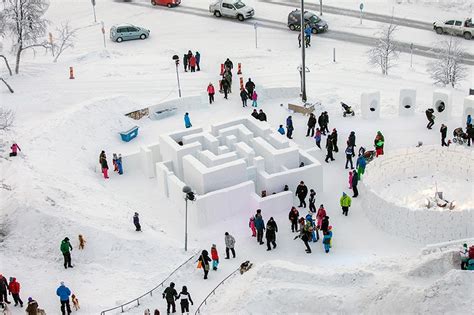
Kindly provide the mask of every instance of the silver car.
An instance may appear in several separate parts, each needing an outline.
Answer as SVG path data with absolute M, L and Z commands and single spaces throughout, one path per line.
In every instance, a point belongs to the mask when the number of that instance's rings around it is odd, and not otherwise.
M 111 27 L 110 32 L 110 36 L 111 40 L 119 43 L 126 40 L 140 39 L 144 39 L 149 38 L 150 30 L 144 28 L 129 24 L 124 24 L 120 25 L 116 25 Z

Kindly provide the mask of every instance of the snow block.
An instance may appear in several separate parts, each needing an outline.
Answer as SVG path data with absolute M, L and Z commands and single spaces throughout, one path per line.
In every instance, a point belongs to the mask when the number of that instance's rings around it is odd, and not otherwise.
M 378 119 L 380 116 L 380 91 L 375 91 L 377 92 L 370 92 L 362 93 L 361 98 L 361 106 L 362 118 L 365 119 L 371 119 L 369 120 Z
M 440 89 L 433 92 L 433 108 L 435 111 L 435 117 L 442 122 L 446 122 L 451 117 L 452 107 L 452 93 L 449 91 Z
M 463 110 L 462 119 L 462 125 L 460 126 L 464 126 L 466 122 L 466 119 L 468 115 L 471 115 L 472 118 L 474 118 L 474 95 L 471 95 L 464 98 Z
M 399 116 L 413 116 L 415 111 L 416 103 L 416 90 L 414 89 L 401 89 L 400 91 L 399 104 Z

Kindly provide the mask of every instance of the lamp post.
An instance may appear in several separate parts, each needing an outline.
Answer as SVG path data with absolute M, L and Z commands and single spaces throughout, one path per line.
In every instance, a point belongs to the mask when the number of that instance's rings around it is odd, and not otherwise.
M 306 94 L 306 90 L 305 69 L 306 69 L 305 62 L 305 39 L 304 28 L 305 24 L 304 15 L 304 0 L 301 0 L 301 23 L 300 25 L 301 37 L 303 40 L 303 42 L 301 46 L 302 50 L 302 61 L 301 82 L 301 92 L 302 102 L 306 104 L 307 98 Z
M 175 62 L 176 67 L 176 71 L 178 87 L 179 96 L 181 99 L 181 92 L 179 76 L 178 68 L 179 64 L 179 57 L 178 55 L 174 55 L 172 58 Z
M 189 186 L 184 186 L 182 189 L 183 193 L 187 194 L 185 196 L 185 251 L 187 251 L 187 241 L 188 237 L 187 228 L 187 222 L 188 204 L 188 200 L 192 200 L 191 201 L 195 200 L 195 196 L 192 190 Z

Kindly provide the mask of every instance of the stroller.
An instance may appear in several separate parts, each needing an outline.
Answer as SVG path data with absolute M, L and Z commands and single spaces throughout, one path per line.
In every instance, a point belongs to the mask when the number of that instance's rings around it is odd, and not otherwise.
M 371 162 L 375 157 L 376 155 L 376 151 L 374 150 L 369 150 L 367 151 L 364 147 L 360 147 L 359 151 L 359 155 L 363 154 L 362 155 L 364 156 L 367 163 Z
M 467 142 L 468 136 L 463 130 L 462 127 L 460 127 L 453 130 L 453 143 L 457 143 L 461 145 L 466 142 Z
M 356 113 L 352 110 L 351 106 L 348 105 L 343 102 L 341 102 L 341 106 L 342 106 L 344 111 L 343 112 L 343 116 L 346 117 L 348 115 L 354 116 L 355 114 Z

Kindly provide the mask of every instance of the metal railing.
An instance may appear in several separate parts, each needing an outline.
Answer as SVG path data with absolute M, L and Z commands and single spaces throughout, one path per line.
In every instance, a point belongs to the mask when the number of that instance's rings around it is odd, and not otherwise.
M 205 305 L 207 305 L 207 301 L 210 297 L 210 296 L 215 294 L 216 289 L 223 284 L 224 284 L 225 281 L 236 274 L 236 272 L 240 270 L 240 265 L 238 268 L 231 273 L 218 284 L 206 297 L 200 304 L 195 312 L 195 315 L 201 314 L 200 312 L 202 307 Z
M 149 295 L 152 296 L 154 291 L 161 287 L 163 287 L 164 283 L 177 271 L 181 268 L 191 260 L 197 256 L 200 252 L 197 252 L 194 254 L 184 262 L 175 269 L 159 284 L 152 289 L 138 297 L 128 302 L 118 306 L 105 310 L 101 311 L 100 315 L 104 315 L 108 312 L 115 311 L 113 310 L 121 309 L 121 313 L 125 312 L 124 307 L 131 304 L 136 302 L 137 304 L 137 308 L 140 304 L 140 299 L 141 299 Z

